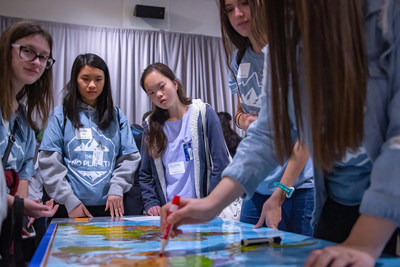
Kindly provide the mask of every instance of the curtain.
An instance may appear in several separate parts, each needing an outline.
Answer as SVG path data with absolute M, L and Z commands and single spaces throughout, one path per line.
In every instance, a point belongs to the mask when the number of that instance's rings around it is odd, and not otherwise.
M 62 104 L 63 89 L 70 77 L 71 68 L 76 56 L 82 53 L 95 53 L 104 59 L 109 67 L 113 94 L 114 105 L 118 106 L 125 113 L 129 122 L 141 124 L 143 114 L 152 108 L 151 102 L 140 86 L 140 78 L 143 71 L 149 64 L 159 61 L 168 65 L 182 84 L 188 95 L 193 98 L 199 98 L 208 103 L 217 111 L 226 111 L 234 115 L 236 108 L 236 98 L 231 93 L 228 86 L 228 71 L 221 38 L 200 35 L 155 31 L 89 26 L 52 22 L 36 21 L 42 26 L 49 31 L 53 38 L 53 56 L 56 61 L 53 67 L 54 93 L 56 106 Z M 0 16 L 0 33 L 19 19 L 10 17 Z

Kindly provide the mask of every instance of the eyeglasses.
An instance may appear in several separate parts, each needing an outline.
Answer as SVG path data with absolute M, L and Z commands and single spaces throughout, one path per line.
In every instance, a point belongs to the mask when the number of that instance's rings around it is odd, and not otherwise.
M 20 58 L 26 61 L 31 62 L 35 60 L 37 58 L 39 58 L 40 66 L 41 66 L 46 69 L 50 69 L 55 62 L 56 61 L 52 58 L 47 56 L 38 55 L 32 48 L 27 47 L 17 44 L 11 44 L 12 48 L 13 47 L 19 48 L 19 54 Z

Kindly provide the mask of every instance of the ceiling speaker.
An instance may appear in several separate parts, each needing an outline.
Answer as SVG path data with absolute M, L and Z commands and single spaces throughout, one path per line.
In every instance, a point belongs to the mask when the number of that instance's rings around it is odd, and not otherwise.
M 134 16 L 138 17 L 149 18 L 160 19 L 164 19 L 165 9 L 164 7 L 151 6 L 143 5 L 136 5 L 134 11 Z

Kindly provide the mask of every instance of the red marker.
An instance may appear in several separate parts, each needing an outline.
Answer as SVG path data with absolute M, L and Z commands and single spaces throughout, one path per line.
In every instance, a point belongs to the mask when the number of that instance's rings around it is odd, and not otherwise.
M 165 250 L 165 246 L 167 245 L 170 233 L 170 230 L 173 226 L 173 224 L 170 224 L 168 222 L 163 232 L 163 234 L 161 240 L 161 244 L 160 257 L 163 256 L 164 250 Z M 175 195 L 173 199 L 168 212 L 168 216 L 173 212 L 177 210 L 179 206 L 180 198 L 178 195 Z

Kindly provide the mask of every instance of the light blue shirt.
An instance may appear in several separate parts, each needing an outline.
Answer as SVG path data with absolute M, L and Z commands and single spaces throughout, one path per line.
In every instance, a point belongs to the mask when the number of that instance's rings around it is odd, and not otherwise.
M 15 134 L 15 141 L 12 147 L 6 166 L 3 167 L 6 169 L 13 169 L 17 171 L 19 175 L 20 180 L 28 180 L 35 174 L 34 169 L 33 157 L 34 157 L 36 146 L 36 141 L 35 134 L 33 130 L 25 118 L 21 114 L 18 118 L 18 126 L 17 130 Z M 16 118 L 16 114 L 14 112 L 11 117 L 10 122 L 4 120 L 0 109 L 0 147 L 1 155 L 3 155 L 8 144 L 8 138 L 10 134 Z
M 166 189 L 167 195 L 167 201 L 172 201 L 175 194 L 186 198 L 196 198 L 194 182 L 194 174 L 192 138 L 190 131 L 190 125 L 189 121 L 192 105 L 190 105 L 188 110 L 181 120 L 173 121 L 166 121 L 163 128 L 168 141 L 166 149 L 162 157 L 162 161 L 165 168 Z M 185 146 L 186 150 L 187 155 L 185 155 Z
M 264 60 L 264 55 L 255 53 L 250 47 L 248 47 L 239 65 L 237 63 L 237 50 L 233 53 L 231 64 L 231 68 L 233 72 L 229 71 L 229 87 L 234 94 L 238 93 L 240 97 L 240 103 L 243 110 L 246 113 L 258 116 L 261 106 L 262 84 Z
M 110 187 L 110 182 L 115 167 L 116 159 L 122 155 L 127 155 L 138 151 L 125 116 L 122 112 L 116 108 L 114 110 L 114 120 L 110 123 L 108 128 L 104 130 L 99 129 L 96 123 L 98 119 L 97 111 L 88 105 L 81 104 L 81 108 L 79 113 L 80 121 L 83 126 L 78 130 L 74 128 L 70 120 L 63 116 L 63 106 L 56 107 L 51 115 L 47 126 L 44 132 L 40 150 L 58 152 L 63 158 L 64 163 L 68 170 L 66 178 L 72 189 L 74 194 L 84 205 L 93 206 L 105 205 Z M 132 176 L 135 171 L 136 170 L 132 170 Z
M 267 81 L 263 74 L 268 70 L 267 66 L 264 71 L 264 57 L 269 57 L 268 46 L 267 44 L 263 49 L 263 54 L 257 54 L 249 46 L 247 49 L 238 67 L 237 62 L 237 51 L 234 52 L 231 64 L 231 67 L 237 79 L 237 84 L 231 71 L 229 85 L 232 93 L 240 93 L 241 97 L 240 98 L 242 108 L 245 113 L 249 113 L 258 116 L 263 102 L 267 101 L 265 91 L 262 90 L 262 84 Z M 266 195 L 272 195 L 276 188 L 272 183 L 280 181 L 286 168 L 287 162 L 282 166 L 276 163 L 274 168 L 267 172 L 266 178 L 258 186 L 256 190 L 258 193 Z M 297 189 L 300 188 L 313 188 L 313 183 L 312 179 L 313 175 L 313 168 L 311 160 L 309 159 L 293 186 Z M 296 140 L 298 134 L 293 129 L 292 134 L 293 140 Z M 252 123 L 249 128 L 254 127 Z

